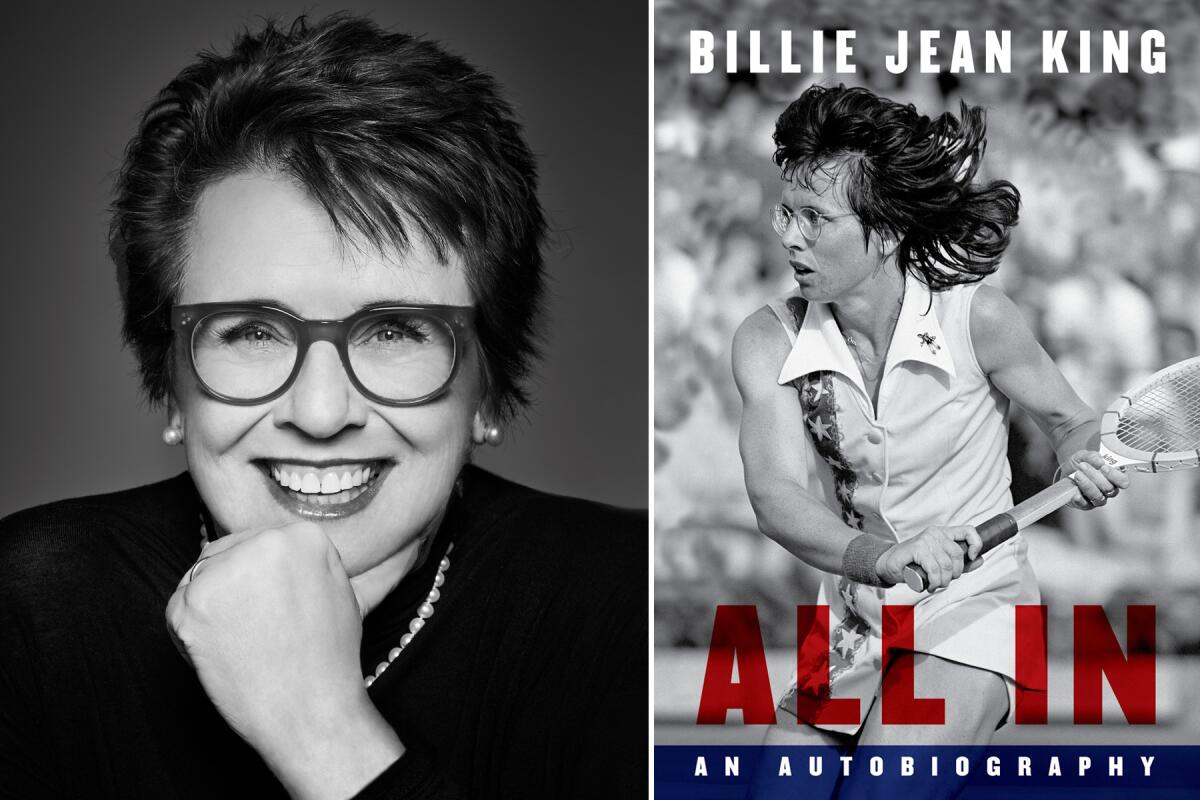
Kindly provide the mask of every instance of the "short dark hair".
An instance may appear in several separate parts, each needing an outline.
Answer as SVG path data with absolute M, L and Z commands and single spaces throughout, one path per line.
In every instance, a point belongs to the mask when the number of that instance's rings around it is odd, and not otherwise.
M 156 404 L 168 395 L 173 365 L 169 313 L 182 283 L 189 226 L 203 188 L 230 174 L 255 169 L 280 171 L 296 181 L 326 210 L 339 236 L 355 232 L 374 245 L 406 248 L 414 233 L 425 238 L 443 263 L 451 250 L 463 257 L 469 285 L 477 302 L 476 323 L 489 410 L 500 419 L 508 418 L 529 401 L 525 383 L 536 356 L 543 278 L 541 249 L 547 225 L 537 196 L 536 166 L 511 107 L 500 95 L 495 80 L 436 44 L 410 35 L 386 32 L 367 19 L 338 14 L 312 24 L 303 16 L 286 29 L 268 21 L 260 32 L 239 34 L 228 56 L 205 51 L 167 86 L 145 112 L 117 178 L 108 245 L 117 269 L 124 311 L 124 337 L 137 356 L 144 392 Z
M 774 160 L 784 180 L 797 181 L 810 188 L 817 173 L 838 177 L 848 203 L 862 223 L 866 238 L 876 231 L 898 240 L 897 259 L 901 269 L 914 274 L 933 290 L 979 281 L 996 270 L 1010 239 L 1010 228 L 1017 223 L 1020 200 L 1019 192 L 1009 181 L 974 182 L 986 145 L 986 117 L 983 109 L 962 104 L 959 118 L 947 112 L 934 119 L 920 114 L 913 105 L 902 105 L 861 88 L 811 86 L 779 116 L 774 133 Z

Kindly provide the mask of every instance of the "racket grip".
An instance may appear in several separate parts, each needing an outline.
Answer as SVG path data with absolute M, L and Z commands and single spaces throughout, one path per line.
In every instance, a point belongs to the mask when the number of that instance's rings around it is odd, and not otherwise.
M 1019 531 L 1065 505 L 1074 497 L 1077 487 L 1071 477 L 1065 477 L 1019 504 L 1009 511 L 996 515 L 976 527 L 983 544 L 980 556 L 1011 538 Z M 928 575 L 918 564 L 909 564 L 903 572 L 905 582 L 913 591 L 922 592 L 928 589 Z M 959 542 L 965 554 L 968 549 L 967 543 Z

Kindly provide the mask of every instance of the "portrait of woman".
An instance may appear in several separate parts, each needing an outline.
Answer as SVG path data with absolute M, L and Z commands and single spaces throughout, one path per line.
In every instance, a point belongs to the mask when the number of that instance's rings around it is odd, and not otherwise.
M 383 27 L 365 16 L 341 14 L 256 23 L 185 65 L 148 103 L 114 174 L 107 248 L 116 267 L 124 339 L 135 359 L 141 390 L 162 417 L 161 443 L 184 454 L 186 472 L 156 482 L 20 510 L 0 521 L 0 787 L 16 797 L 634 797 L 646 785 L 646 514 L 526 487 L 473 464 L 538 401 L 536 367 L 548 281 L 543 256 L 553 225 L 539 199 L 538 166 L 513 105 L 495 79 L 434 39 Z

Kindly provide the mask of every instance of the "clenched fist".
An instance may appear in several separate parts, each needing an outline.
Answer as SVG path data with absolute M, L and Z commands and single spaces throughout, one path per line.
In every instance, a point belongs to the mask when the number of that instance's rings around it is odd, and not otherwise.
M 977 568 L 982 562 L 976 560 L 982 547 L 982 542 L 976 529 L 970 526 L 932 526 L 924 530 L 921 534 L 897 543 L 881 555 L 876 563 L 876 571 L 886 583 L 897 584 L 904 582 L 903 573 L 904 568 L 914 563 L 922 567 L 928 576 L 928 587 L 930 591 L 944 587 L 967 571 Z M 967 547 L 965 553 L 962 543 L 966 543 Z
M 316 523 L 300 522 L 286 526 L 229 535 L 206 545 L 196 565 L 183 578 L 167 606 L 167 623 L 181 653 L 192 665 L 210 699 L 232 728 L 258 751 L 294 797 L 317 797 L 357 790 L 404 752 L 399 740 L 373 706 L 365 690 L 359 664 L 363 608 L 334 546 Z M 343 748 L 352 750 L 352 757 L 338 757 Z

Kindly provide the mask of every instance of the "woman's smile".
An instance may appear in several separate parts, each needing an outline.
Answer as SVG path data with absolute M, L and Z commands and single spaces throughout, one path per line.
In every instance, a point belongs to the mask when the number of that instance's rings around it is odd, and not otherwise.
M 386 460 L 345 461 L 316 464 L 291 461 L 267 460 L 258 463 L 268 480 L 273 498 L 287 510 L 302 518 L 330 519 L 350 516 L 364 509 L 376 496 L 386 476 L 391 470 L 391 463 Z

